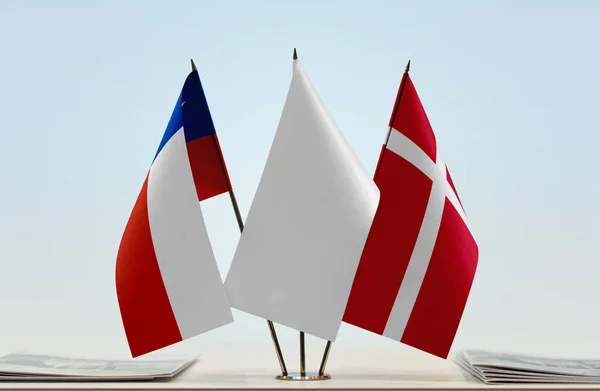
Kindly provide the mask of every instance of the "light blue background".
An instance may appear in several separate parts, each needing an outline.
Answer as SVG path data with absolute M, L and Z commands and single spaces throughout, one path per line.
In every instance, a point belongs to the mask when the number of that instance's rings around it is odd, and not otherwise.
M 198 66 L 242 212 L 247 213 L 276 129 L 291 77 L 293 47 L 329 110 L 370 173 L 374 170 L 405 63 L 412 58 L 411 75 L 426 109 L 480 245 L 480 263 L 471 296 L 453 349 L 477 347 L 514 351 L 600 357 L 599 206 L 600 185 L 598 175 L 600 68 L 600 3 L 592 1 L 295 1 L 15 1 L 0 1 L 0 348 L 87 354 L 105 353 L 125 357 L 129 355 L 115 295 L 114 263 L 122 233 L 193 58 Z M 200 352 L 211 347 L 272 348 L 264 320 L 235 311 L 235 323 L 165 350 L 171 352 Z M 227 195 L 208 201 L 203 209 L 222 275 L 226 275 L 239 235 Z M 343 324 L 335 346 L 403 349 L 400 344 Z M 297 351 L 297 332 L 278 327 L 285 350 Z

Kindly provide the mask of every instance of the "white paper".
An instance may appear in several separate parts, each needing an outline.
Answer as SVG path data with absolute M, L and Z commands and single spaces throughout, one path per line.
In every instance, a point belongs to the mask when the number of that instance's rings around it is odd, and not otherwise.
M 23 379 L 32 380 L 49 379 L 64 380 L 73 379 L 84 380 L 88 379 L 101 380 L 136 380 L 173 377 L 192 364 L 196 360 L 145 360 L 141 359 L 121 360 L 111 360 L 89 359 L 32 354 L 16 353 L 0 357 L 0 379 L 7 380 L 19 380 Z
M 338 332 L 356 271 L 379 201 L 379 190 L 346 141 L 298 62 L 294 61 L 293 77 L 283 111 L 269 155 L 229 272 L 225 283 L 230 305 L 235 308 L 326 340 L 334 341 Z
M 580 359 L 570 359 L 554 358 L 515 354 L 491 352 L 480 350 L 468 350 L 460 353 L 456 358 L 457 364 L 475 377 L 489 384 L 518 383 L 600 383 L 600 360 Z

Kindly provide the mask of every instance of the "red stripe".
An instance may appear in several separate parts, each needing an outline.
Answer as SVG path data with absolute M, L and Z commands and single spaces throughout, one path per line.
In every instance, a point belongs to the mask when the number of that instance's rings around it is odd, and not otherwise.
M 187 149 L 190 163 L 199 201 L 203 201 L 212 197 L 229 191 L 231 186 L 225 165 L 223 159 L 219 143 L 216 134 L 212 134 L 207 136 L 199 138 L 187 143 Z
M 450 202 L 446 199 L 439 232 L 431 259 L 424 279 L 401 341 L 404 343 L 442 358 L 447 358 L 461 319 L 469 294 L 475 274 L 478 261 L 478 247 L 462 219 Z
M 218 154 L 219 158 L 220 158 L 221 166 L 223 171 L 227 186 L 227 191 L 233 190 L 230 180 L 226 164 L 223 155 L 219 140 L 217 135 L 216 132 L 213 136 L 213 137 Z
M 148 217 L 147 192 L 148 176 L 145 181 L 134 207 L 124 232 L 118 252 L 116 264 L 116 288 L 121 315 L 132 356 L 135 357 L 167 346 L 183 340 L 181 335 L 164 285 L 153 245 Z
M 382 335 L 393 306 L 414 247 L 422 222 L 431 190 L 432 182 L 428 177 L 414 166 L 391 151 L 386 151 L 379 167 L 377 177 L 375 181 L 380 190 L 380 202 L 362 254 L 343 319 L 346 322 Z
M 395 115 L 393 115 L 393 122 L 392 127 L 406 136 L 418 146 L 435 162 L 436 160 L 436 139 L 428 118 L 415 88 L 409 76 L 407 75 L 402 93 L 401 100 L 398 105 Z

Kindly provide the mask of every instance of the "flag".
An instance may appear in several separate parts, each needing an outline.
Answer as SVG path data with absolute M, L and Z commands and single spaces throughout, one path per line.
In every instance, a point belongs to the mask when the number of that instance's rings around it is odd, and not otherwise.
M 136 357 L 181 341 L 232 322 L 233 318 L 208 236 L 199 202 L 228 191 L 231 187 L 215 130 L 197 71 L 193 70 L 187 77 L 123 234 L 116 261 L 116 286 L 121 315 L 132 356 Z
M 293 76 L 276 134 L 225 283 L 229 301 L 232 307 L 326 340 L 335 340 L 342 318 L 354 276 L 377 206 L 379 196 L 377 187 L 349 146 L 297 60 L 293 64 Z
M 401 342 L 442 358 L 447 358 L 466 304 L 478 262 L 478 248 L 449 172 L 442 158 L 430 123 L 409 75 L 405 72 L 391 118 L 389 140 L 382 150 L 374 178 L 380 192 L 380 203 L 360 261 L 344 316 L 345 322 Z

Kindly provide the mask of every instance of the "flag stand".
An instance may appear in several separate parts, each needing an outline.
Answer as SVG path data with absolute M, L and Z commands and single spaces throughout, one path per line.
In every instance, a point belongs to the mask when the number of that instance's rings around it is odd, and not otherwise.
M 305 336 L 304 332 L 300 332 L 300 372 L 295 372 L 276 376 L 276 379 L 281 380 L 303 381 L 310 380 L 326 380 L 331 379 L 330 375 L 324 372 L 331 344 L 331 341 L 328 341 L 325 350 L 319 370 L 317 373 L 313 372 L 306 372 L 306 367 L 305 340 Z
M 287 377 L 288 373 L 287 370 L 280 346 L 273 322 L 271 320 L 267 320 L 268 325 L 270 332 L 271 337 L 275 347 L 276 353 L 281 369 L 282 375 Z M 244 226 L 243 220 L 237 202 L 233 189 L 232 185 L 230 183 L 229 188 L 229 194 L 232 205 L 236 218 L 240 232 L 242 233 Z M 227 177 L 228 177 L 225 162 L 219 145 L 216 145 L 216 147 L 219 152 L 221 159 L 221 165 Z M 197 71 L 197 68 L 192 58 L 191 63 L 192 71 Z M 215 141 L 217 144 L 219 143 Z

